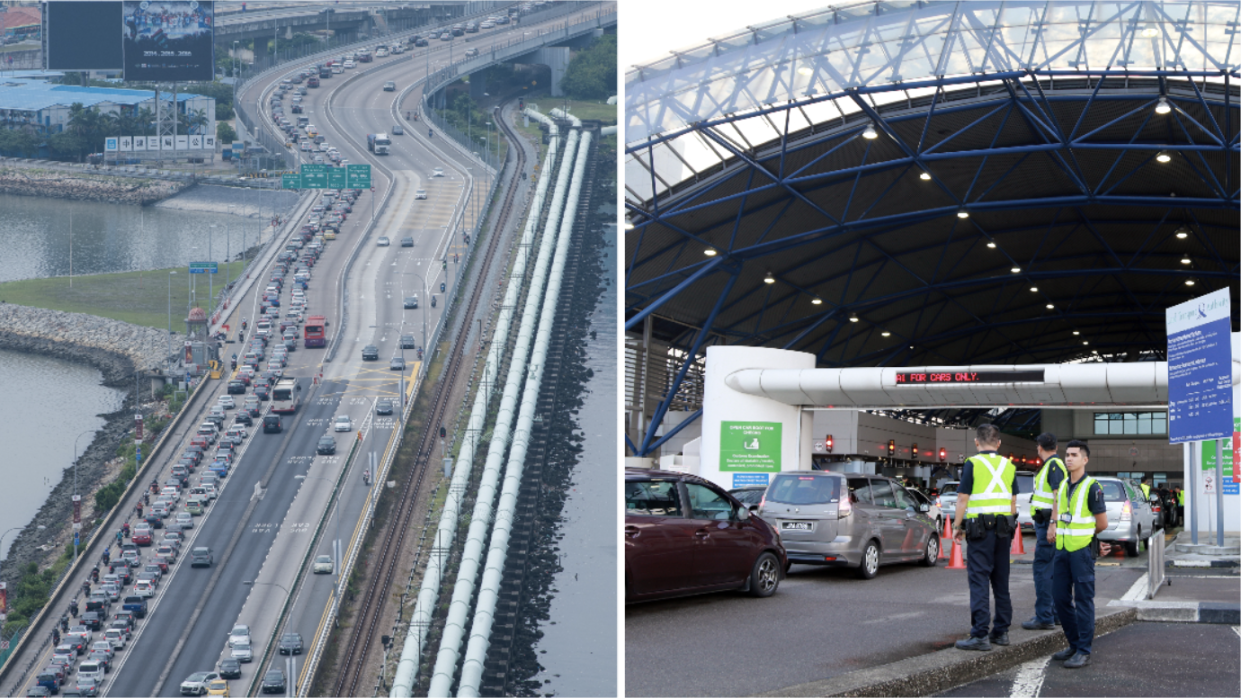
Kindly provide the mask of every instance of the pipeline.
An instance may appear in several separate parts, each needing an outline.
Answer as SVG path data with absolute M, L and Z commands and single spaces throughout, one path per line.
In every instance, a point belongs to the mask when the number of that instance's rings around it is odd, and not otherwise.
M 600 136 L 615 135 L 618 131 L 618 127 L 614 125 L 612 126 L 607 126 L 600 129 Z
M 584 181 L 592 134 L 584 131 L 577 156 L 566 214 L 562 221 L 553 264 L 534 348 L 516 429 L 514 435 L 477 602 L 464 662 L 458 696 L 478 696 L 508 550 L 508 546 L 524 471 L 525 459 L 529 443 L 551 336 L 557 309 L 557 302 L 564 273 L 577 206 Z
M 435 554 L 436 550 L 448 551 L 455 537 L 461 498 L 472 470 L 474 453 L 485 421 L 487 406 L 507 341 L 493 341 L 486 360 L 462 445 L 423 577 L 423 584 L 416 603 L 395 675 L 391 695 L 404 697 L 412 694 L 418 666 L 437 601 L 443 573 L 444 556 Z M 539 180 L 512 270 L 504 299 L 497 317 L 494 338 L 507 337 L 534 239 L 540 212 L 543 208 L 551 178 L 544 177 Z M 553 123 L 543 169 L 547 173 L 555 165 L 560 141 L 559 131 Z
M 449 695 L 466 629 L 478 574 L 484 553 L 505 454 L 521 391 L 528 356 L 538 322 L 539 308 L 544 298 L 544 286 L 554 250 L 553 241 L 562 218 L 573 220 L 576 207 L 564 208 L 565 194 L 570 189 L 569 180 L 579 132 L 571 131 L 567 139 L 558 177 L 555 193 L 543 234 L 539 255 L 527 294 L 516 345 L 513 352 L 501 402 L 465 543 L 429 689 L 428 696 L 445 696 Z

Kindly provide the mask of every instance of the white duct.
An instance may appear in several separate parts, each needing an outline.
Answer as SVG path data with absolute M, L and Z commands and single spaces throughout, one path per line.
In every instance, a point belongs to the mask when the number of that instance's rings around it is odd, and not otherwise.
M 524 470 L 524 463 L 531 435 L 551 333 L 554 324 L 576 210 L 584 178 L 592 133 L 583 132 L 574 168 L 572 184 L 546 292 L 547 301 L 543 307 L 520 412 L 507 467 L 464 662 L 458 696 L 478 696 L 514 518 Z
M 486 407 L 489 402 L 507 341 L 493 341 L 489 350 L 457 462 L 424 574 L 423 580 L 395 676 L 391 695 L 405 697 L 411 695 L 426 636 L 438 597 L 446 556 L 434 553 L 449 550 L 455 537 L 462 494 L 467 486 L 479 437 L 486 418 Z M 507 337 L 513 316 L 540 215 L 551 177 L 543 177 L 538 183 L 510 277 L 505 297 L 496 321 L 495 338 Z M 543 167 L 546 173 L 555 165 L 559 142 L 559 129 L 551 123 L 549 144 Z
M 618 127 L 614 125 L 612 126 L 607 126 L 600 129 L 600 135 L 604 136 L 618 134 Z
M 556 108 L 549 111 L 552 116 L 569 120 L 571 123 L 571 128 L 577 129 L 581 129 L 581 120 L 569 113 Z
M 538 322 L 539 308 L 544 298 L 544 285 L 554 249 L 554 241 L 562 218 L 572 220 L 575 209 L 564 207 L 579 131 L 571 131 L 567 139 L 554 195 L 522 316 L 518 337 L 514 350 L 476 499 L 446 621 L 431 680 L 428 696 L 449 696 L 467 626 L 470 608 L 492 518 L 493 505 L 520 393 L 528 356 Z M 548 295 L 549 303 L 554 303 L 553 297 Z

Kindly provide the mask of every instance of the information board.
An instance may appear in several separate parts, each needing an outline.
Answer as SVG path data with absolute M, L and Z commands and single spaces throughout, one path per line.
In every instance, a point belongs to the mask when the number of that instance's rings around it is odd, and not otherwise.
M 1166 313 L 1168 380 L 1168 430 L 1170 443 L 1178 443 L 1231 438 L 1233 431 L 1233 417 L 1231 371 L 1230 300 L 1229 289 L 1225 288 L 1167 309 Z
M 328 188 L 328 183 L 327 179 L 329 166 L 322 164 L 303 164 L 301 167 L 301 176 L 303 188 L 312 189 L 324 189 Z
M 189 273 L 194 274 L 206 274 L 204 273 L 214 274 L 218 273 L 218 262 L 191 262 L 189 266 Z
M 752 422 L 722 421 L 720 429 L 720 472 L 761 472 L 772 473 L 781 471 L 782 451 L 782 422 Z
M 123 73 L 125 81 L 166 81 L 170 82 L 209 81 L 214 80 L 214 2 L 207 0 L 124 0 L 122 10 Z
M 371 166 L 368 164 L 351 164 L 346 166 L 347 174 L 347 187 L 353 189 L 367 189 L 371 187 Z
M 282 189 L 299 189 L 303 188 L 302 179 L 301 174 L 282 174 Z
M 345 168 L 339 167 L 331 167 L 328 171 L 327 177 L 328 189 L 343 189 L 347 188 L 347 178 Z

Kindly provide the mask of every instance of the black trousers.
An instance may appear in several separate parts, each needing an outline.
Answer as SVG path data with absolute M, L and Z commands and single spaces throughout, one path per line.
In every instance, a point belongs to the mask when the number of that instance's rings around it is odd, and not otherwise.
M 971 636 L 982 637 L 1007 632 L 1012 620 L 1012 606 L 1009 587 L 1011 537 L 1000 537 L 991 529 L 983 539 L 967 541 L 967 572 L 970 594 L 971 622 Z M 990 592 L 995 595 L 995 616 L 993 625 L 990 610 Z

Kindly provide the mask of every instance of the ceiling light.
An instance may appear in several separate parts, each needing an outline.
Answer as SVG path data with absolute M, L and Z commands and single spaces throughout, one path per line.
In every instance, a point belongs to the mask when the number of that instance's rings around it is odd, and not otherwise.
M 1074 336 L 1079 336 L 1080 334 L 1080 332 L 1075 330 L 1073 333 Z
M 1143 29 L 1141 33 L 1143 37 L 1148 38 L 1154 38 L 1158 36 L 1158 30 L 1155 26 L 1151 24 L 1146 24 Z
M 1033 286 L 1029 288 L 1031 292 L 1038 292 L 1038 288 L 1035 286 Z
M 1170 154 L 1166 151 L 1159 151 L 1156 157 L 1156 159 L 1158 162 L 1166 164 L 1166 163 L 1170 162 L 1171 158 Z
M 873 140 L 877 138 L 878 134 L 874 127 L 873 123 L 868 123 L 862 133 L 862 137 L 868 140 Z
M 1187 226 L 1182 226 L 1177 229 L 1175 234 L 1178 239 L 1185 239 L 1191 234 L 1191 230 Z
M 969 218 L 969 212 L 965 209 L 961 207 L 956 214 L 959 219 L 965 219 Z
M 1047 309 L 1054 309 L 1054 304 L 1050 303 L 1049 302 L 1046 306 Z
M 626 230 L 630 230 L 634 229 L 634 224 L 628 219 L 626 219 L 625 224 L 625 228 Z
M 1020 273 L 1021 269 L 1017 266 L 1013 266 L 1010 270 L 1010 272 L 1016 274 L 1016 273 Z
M 1180 260 L 1180 261 L 1182 265 L 1190 265 L 1192 262 L 1191 258 L 1187 255 Z
M 997 244 L 993 241 L 989 241 L 986 245 L 987 247 L 991 249 L 995 249 Z
M 1087 341 L 1083 341 L 1082 343 L 1084 346 L 1089 344 L 1089 342 Z
M 707 257 L 712 257 L 717 255 L 717 251 L 713 248 L 706 248 L 704 251 L 704 255 L 709 256 Z
M 892 334 L 889 331 L 885 331 L 881 333 L 883 337 L 888 337 Z
M 772 274 L 769 271 L 764 279 L 764 283 L 769 284 L 774 284 L 775 280 Z
M 920 175 L 920 179 L 926 181 L 928 181 L 932 179 L 931 174 L 930 176 L 929 172 L 923 171 Z
M 1165 115 L 1171 112 L 1171 108 L 1166 97 L 1160 97 L 1154 111 L 1161 115 Z
M 808 66 L 803 66 L 798 69 L 798 73 L 804 76 L 808 76 L 813 74 L 813 69 Z
M 1186 286 L 1190 286 L 1191 287 L 1195 285 L 1195 280 L 1191 278 L 1190 279 L 1186 279 L 1185 284 Z
M 859 319 L 854 313 L 851 313 L 849 317 L 849 321 L 852 323 L 856 323 L 860 320 Z
M 821 298 L 815 297 L 810 302 L 814 305 L 818 305 L 822 304 L 822 302 Z

